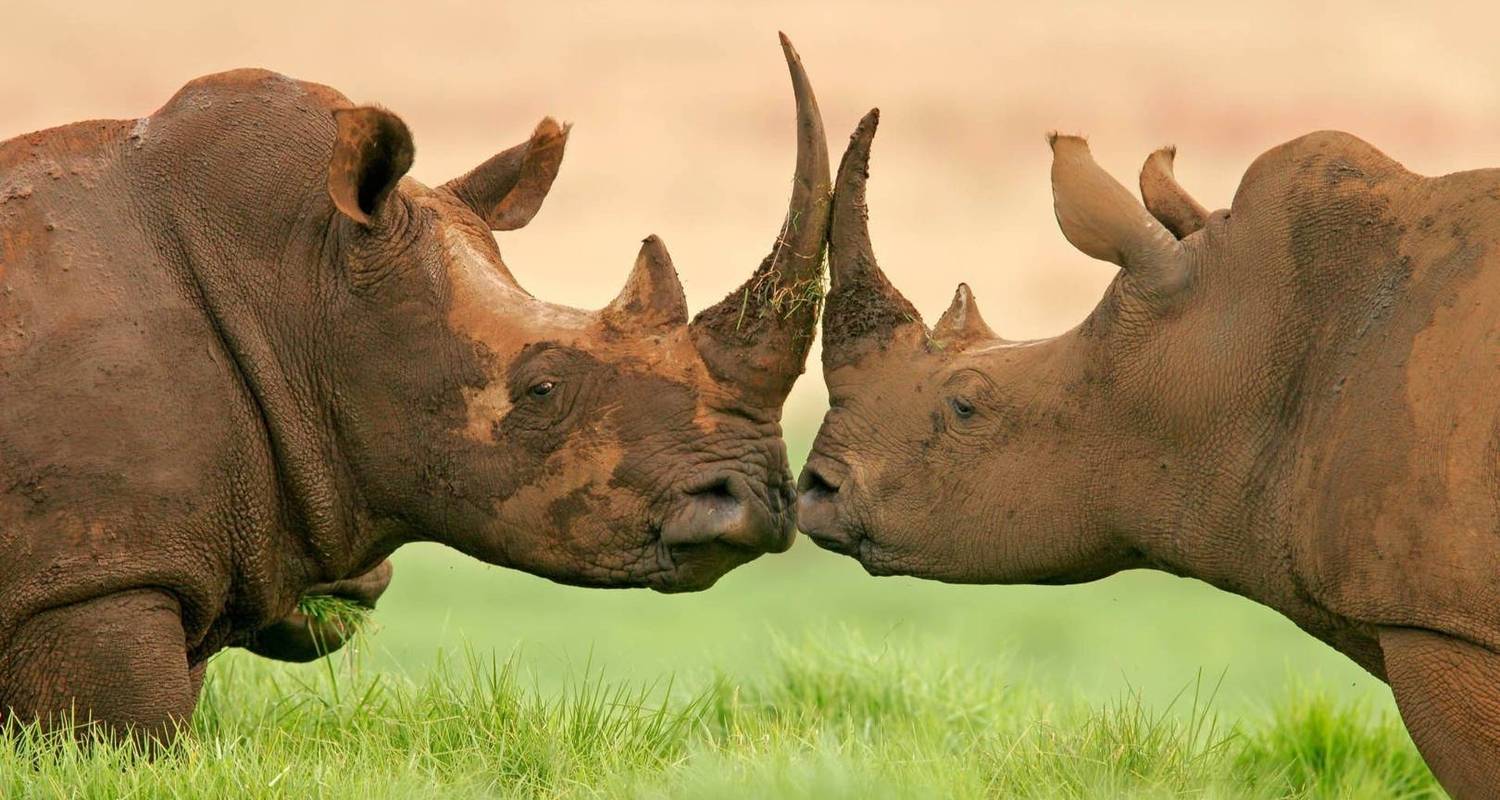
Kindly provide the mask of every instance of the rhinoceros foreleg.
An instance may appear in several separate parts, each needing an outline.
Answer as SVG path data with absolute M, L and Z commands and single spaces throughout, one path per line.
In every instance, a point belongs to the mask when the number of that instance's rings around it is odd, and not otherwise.
M 1455 798 L 1500 798 L 1500 655 L 1479 646 L 1435 632 L 1411 628 L 1387 628 L 1379 633 L 1387 675 L 1403 720 L 1415 744 L 1444 788 Z
M 156 590 L 133 590 L 42 612 L 23 624 L 10 644 L 0 681 L 0 703 L 20 722 L 40 721 L 49 728 L 75 721 L 80 735 L 97 725 L 113 736 L 132 736 L 145 743 L 167 743 L 191 717 L 196 698 L 187 657 L 180 607 L 174 597 Z

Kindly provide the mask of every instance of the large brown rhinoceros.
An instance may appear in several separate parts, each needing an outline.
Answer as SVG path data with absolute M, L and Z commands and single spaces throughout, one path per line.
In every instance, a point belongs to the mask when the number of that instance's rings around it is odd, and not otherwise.
M 868 153 L 876 118 L 859 127 L 838 174 L 832 220 L 824 361 L 831 406 L 800 481 L 801 528 L 825 547 L 854 556 L 871 572 L 980 583 L 1072 583 L 1144 566 L 1196 578 L 1271 606 L 1390 684 L 1409 731 L 1444 786 L 1462 797 L 1494 796 L 1500 789 L 1500 172 L 1486 170 L 1433 178 L 1415 175 L 1352 135 L 1324 131 L 1268 151 L 1247 172 L 1229 210 L 1208 214 L 1171 177 L 1172 151 L 1153 153 L 1141 175 L 1144 207 L 1094 163 L 1082 138 L 1054 136 L 1052 182 L 1058 221 L 1066 237 L 1083 252 L 1124 268 L 1084 323 L 1053 340 L 1011 343 L 989 331 L 965 286 L 932 330 L 876 267 L 863 211 Z
M 436 189 L 404 177 L 414 152 L 403 121 L 382 108 L 353 106 L 335 90 L 262 71 L 236 71 L 195 80 L 147 119 L 80 123 L 0 143 L 0 719 L 48 719 L 69 709 L 110 727 L 165 738 L 193 710 L 206 658 L 235 644 L 287 659 L 316 655 L 293 610 L 304 592 L 326 590 L 371 603 L 390 574 L 383 560 L 404 542 L 437 540 L 480 559 L 574 584 L 679 591 L 699 590 L 760 553 L 786 550 L 794 534 L 795 494 L 779 426 L 781 404 L 802 368 L 814 329 L 830 195 L 826 145 L 816 102 L 795 51 L 782 39 L 797 101 L 798 155 L 789 213 L 772 252 L 742 289 L 688 323 L 684 295 L 661 240 L 647 237 L 624 289 L 606 308 L 592 313 L 547 303 L 524 291 L 503 262 L 490 231 L 520 228 L 538 211 L 558 169 L 568 129 L 545 119 L 528 140 Z

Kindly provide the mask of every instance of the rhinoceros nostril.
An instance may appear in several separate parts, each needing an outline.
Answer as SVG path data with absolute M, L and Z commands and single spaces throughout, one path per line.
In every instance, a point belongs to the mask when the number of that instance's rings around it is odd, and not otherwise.
M 799 528 L 809 534 L 821 546 L 838 549 L 837 545 L 843 541 L 844 535 L 839 519 L 840 491 L 842 483 L 836 472 L 809 461 L 799 476 L 797 510 Z
M 813 465 L 806 465 L 803 470 L 798 480 L 798 491 L 800 495 L 811 495 L 814 500 L 825 500 L 838 493 L 839 487 Z
M 729 478 L 717 478 L 709 480 L 697 487 L 687 490 L 686 493 L 696 501 L 709 504 L 719 504 L 728 507 L 738 505 L 740 501 L 731 488 Z
M 727 477 L 707 477 L 683 487 L 678 510 L 662 528 L 661 537 L 664 543 L 671 545 L 699 544 L 719 539 L 734 539 L 752 525 L 750 512 L 743 497 L 748 488 L 737 486 L 735 478 Z
M 681 487 L 678 508 L 668 519 L 661 529 L 661 541 L 668 545 L 690 545 L 718 542 L 757 552 L 786 550 L 793 532 L 789 516 L 769 510 L 765 502 L 757 498 L 750 483 L 742 475 L 709 476 Z

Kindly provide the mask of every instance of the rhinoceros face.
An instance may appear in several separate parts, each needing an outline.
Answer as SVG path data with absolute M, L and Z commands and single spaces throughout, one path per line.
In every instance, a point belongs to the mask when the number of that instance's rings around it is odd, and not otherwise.
M 1036 343 L 1001 340 L 982 320 L 967 287 L 961 284 L 950 307 L 931 331 L 876 265 L 867 228 L 864 197 L 869 148 L 878 117 L 873 111 L 856 131 L 837 177 L 830 235 L 831 286 L 824 318 L 824 364 L 831 405 L 800 479 L 799 524 L 821 546 L 856 557 L 872 574 L 902 573 L 959 582 L 1069 582 L 1092 579 L 1138 563 L 1143 556 L 1120 519 L 1143 520 L 1154 505 L 1166 517 L 1177 507 L 1151 491 L 1156 473 L 1172 462 L 1171 444 L 1186 426 L 1208 418 L 1194 398 L 1175 394 L 1162 369 L 1187 322 L 1180 304 L 1187 279 L 1185 244 L 1161 222 L 1184 235 L 1215 224 L 1171 179 L 1169 152 L 1156 153 L 1143 176 L 1151 213 L 1093 164 L 1081 139 L 1054 136 L 1054 189 L 1059 220 L 1068 238 L 1087 253 L 1128 265 L 1090 320 L 1070 334 Z
M 553 181 L 568 130 L 546 119 L 528 142 L 497 156 L 463 177 L 435 189 L 401 178 L 411 145 L 399 120 L 377 108 L 351 109 L 338 114 L 340 133 L 330 173 L 330 193 L 345 216 L 341 243 L 356 284 L 335 328 L 346 342 L 340 384 L 347 403 L 338 420 L 367 500 L 394 537 L 437 539 L 485 560 L 570 583 L 601 586 L 649 586 L 664 591 L 699 590 L 760 553 L 786 550 L 794 535 L 795 495 L 779 426 L 781 404 L 805 361 L 818 309 L 822 251 L 831 195 L 824 135 L 814 98 L 795 52 L 784 42 L 798 103 L 798 161 L 790 212 L 773 251 L 742 289 L 689 323 L 684 295 L 662 240 L 646 238 L 620 296 L 599 312 L 546 303 L 522 289 L 503 262 L 491 231 L 520 227 L 535 212 Z

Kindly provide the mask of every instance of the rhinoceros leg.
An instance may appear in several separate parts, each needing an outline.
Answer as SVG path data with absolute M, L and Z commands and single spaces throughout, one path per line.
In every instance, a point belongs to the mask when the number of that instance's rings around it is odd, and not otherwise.
M 189 687 L 190 691 L 188 708 L 191 710 L 196 708 L 199 697 L 200 698 L 205 676 L 207 662 L 201 662 L 189 667 Z
M 192 715 L 194 696 L 178 602 L 172 596 L 155 590 L 138 590 L 108 596 L 43 612 L 21 625 L 6 654 L 4 675 L 0 682 L 0 701 L 19 722 L 38 721 L 54 726 L 72 720 L 100 725 L 113 736 L 131 735 L 144 743 L 166 743 Z
M 1414 628 L 1386 628 L 1379 633 L 1387 675 L 1399 709 L 1410 735 L 1440 783 L 1454 798 L 1500 798 L 1500 655 L 1481 647 L 1438 633 Z

